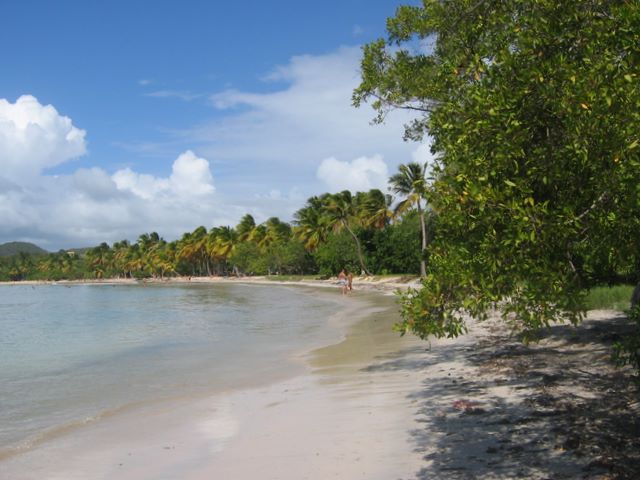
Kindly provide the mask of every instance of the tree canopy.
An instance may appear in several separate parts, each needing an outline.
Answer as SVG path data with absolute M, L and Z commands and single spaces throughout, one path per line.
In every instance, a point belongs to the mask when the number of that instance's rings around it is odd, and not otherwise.
M 403 296 L 403 328 L 422 337 L 456 335 L 464 330 L 464 314 L 482 317 L 499 305 L 505 319 L 526 333 L 557 320 L 579 321 L 583 313 L 582 294 L 591 284 L 623 278 L 637 281 L 640 264 L 640 89 L 638 65 L 640 58 L 640 2 L 632 0 L 594 0 L 575 2 L 552 0 L 423 0 L 422 6 L 402 6 L 387 23 L 388 37 L 364 46 L 361 83 L 354 93 L 354 105 L 371 102 L 380 123 L 392 108 L 415 111 L 415 120 L 406 126 L 406 139 L 420 139 L 428 133 L 435 158 L 427 198 L 436 216 L 436 235 L 429 247 L 429 267 L 421 289 Z

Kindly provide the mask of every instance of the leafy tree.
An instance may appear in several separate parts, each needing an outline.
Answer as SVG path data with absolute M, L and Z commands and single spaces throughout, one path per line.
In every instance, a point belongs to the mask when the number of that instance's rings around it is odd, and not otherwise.
M 267 268 L 267 273 L 286 274 L 301 274 L 309 271 L 313 268 L 314 264 L 310 256 L 306 251 L 301 241 L 296 239 L 291 239 L 286 241 L 277 243 L 271 246 L 263 255 Z
M 377 230 L 373 235 L 371 248 L 368 252 L 368 257 L 376 273 L 390 273 L 419 274 L 419 268 L 421 257 L 420 223 L 417 210 L 411 210 L 393 224 L 389 225 L 384 230 Z
M 436 158 L 433 188 L 428 194 L 429 203 L 438 216 L 438 232 L 430 248 L 430 266 L 421 291 L 412 291 L 403 297 L 403 328 L 422 336 L 456 335 L 464 330 L 463 312 L 483 318 L 497 303 L 512 325 L 528 333 L 557 320 L 579 321 L 583 313 L 582 293 L 611 268 L 637 269 L 640 252 L 640 95 L 639 80 L 640 9 L 637 1 L 607 0 L 576 2 L 553 0 L 520 1 L 424 0 L 421 6 L 402 6 L 387 24 L 388 38 L 364 46 L 361 83 L 354 93 L 355 105 L 371 100 L 379 122 L 394 108 L 413 110 L 417 115 L 404 131 L 407 139 L 420 139 L 428 132 Z
M 313 252 L 313 256 L 317 265 L 320 275 L 325 276 L 335 275 L 343 268 L 356 272 L 361 264 L 359 258 L 353 247 L 354 243 L 352 237 L 348 232 L 343 230 L 330 235 L 325 242 L 319 245 L 317 249 Z
M 262 275 L 267 273 L 267 268 L 263 261 L 259 246 L 253 242 L 240 242 L 231 254 L 229 260 L 236 268 L 239 273 L 251 275 Z

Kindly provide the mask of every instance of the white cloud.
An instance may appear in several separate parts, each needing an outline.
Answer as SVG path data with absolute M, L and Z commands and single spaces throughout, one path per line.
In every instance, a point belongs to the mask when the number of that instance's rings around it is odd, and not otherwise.
M 385 191 L 389 176 L 387 166 L 380 155 L 376 155 L 372 157 L 360 157 L 355 159 L 351 162 L 340 161 L 333 157 L 327 158 L 323 160 L 317 170 L 316 174 L 319 179 L 324 182 L 331 192 L 344 190 L 359 191 L 367 191 L 373 188 L 378 188 Z
M 385 125 L 372 125 L 373 111 L 367 105 L 357 109 L 351 106 L 352 91 L 360 82 L 359 65 L 362 50 L 358 47 L 344 47 L 321 56 L 305 55 L 295 56 L 285 65 L 274 68 L 265 78 L 268 92 L 244 91 L 230 88 L 209 97 L 216 115 L 213 120 L 183 132 L 186 140 L 197 143 L 200 152 L 210 158 L 215 158 L 225 172 L 232 168 L 242 173 L 242 181 L 250 180 L 255 189 L 263 192 L 276 188 L 285 191 L 296 185 L 310 194 L 316 194 L 323 186 L 314 175 L 321 161 L 329 157 L 351 159 L 378 154 L 393 162 L 389 167 L 409 161 L 413 146 L 403 141 L 403 124 L 409 121 L 410 115 L 404 111 L 390 114 Z M 226 178 L 221 188 L 231 187 L 238 178 Z
M 116 171 L 112 177 L 116 185 L 118 190 L 129 191 L 141 198 L 146 200 L 150 200 L 169 189 L 169 183 L 168 179 L 158 178 L 152 175 L 146 174 L 140 174 L 133 171 L 129 168 Z
M 77 170 L 72 176 L 73 182 L 73 187 L 77 192 L 95 200 L 109 199 L 117 195 L 117 188 L 113 179 L 103 170 L 95 167 L 88 169 L 82 168 Z
M 209 162 L 205 159 L 197 157 L 192 151 L 188 150 L 180 155 L 173 163 L 171 176 L 167 178 L 161 178 L 146 174 L 139 174 L 128 168 L 116 171 L 112 178 L 119 190 L 129 191 L 146 200 L 150 200 L 160 196 L 167 196 L 172 198 L 185 197 L 195 197 L 214 193 L 213 178 L 209 166 Z
M 234 221 L 242 215 L 235 207 L 227 205 L 216 196 L 209 162 L 188 149 L 174 160 L 170 174 L 165 177 L 140 173 L 128 168 L 110 174 L 101 167 L 79 168 L 70 174 L 51 175 L 46 173 L 46 168 L 67 162 L 86 153 L 85 132 L 73 126 L 71 119 L 60 115 L 53 106 L 43 106 L 33 96 L 24 95 L 13 104 L 0 98 L 0 242 L 15 240 L 33 241 L 50 250 L 66 247 L 96 245 L 103 241 L 112 242 L 124 238 L 135 240 L 140 233 L 156 230 L 170 240 L 202 224 L 209 226 Z
M 209 162 L 205 159 L 197 157 L 192 151 L 188 150 L 179 156 L 173 165 L 170 179 L 170 185 L 175 192 L 187 195 L 203 195 L 213 193 L 214 189 L 212 175 L 209 166 Z
M 4 99 L 0 99 L 0 176 L 13 181 L 19 181 L 39 175 L 44 169 L 55 166 L 82 155 L 86 152 L 85 131 L 73 126 L 71 119 L 65 116 L 61 116 L 53 106 L 40 104 L 36 98 L 30 95 L 22 95 L 14 104 Z

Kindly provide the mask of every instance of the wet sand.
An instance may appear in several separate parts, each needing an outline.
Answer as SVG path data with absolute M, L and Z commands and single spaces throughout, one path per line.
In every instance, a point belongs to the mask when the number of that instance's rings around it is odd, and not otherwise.
M 590 312 L 588 320 L 578 327 L 556 326 L 544 334 L 540 343 L 525 346 L 495 318 L 480 324 L 469 320 L 470 332 L 462 338 L 425 342 L 391 332 L 391 325 L 398 319 L 393 297 L 361 293 L 362 287 L 353 296 L 343 297 L 344 313 L 329 320 L 345 333 L 342 342 L 296 354 L 304 372 L 294 371 L 284 379 L 263 386 L 154 406 L 117 416 L 5 463 L 0 477 L 15 479 L 267 479 L 471 479 L 552 478 L 627 479 L 640 478 L 640 396 L 629 369 L 616 369 L 610 362 L 611 343 L 628 332 L 628 324 L 619 312 Z

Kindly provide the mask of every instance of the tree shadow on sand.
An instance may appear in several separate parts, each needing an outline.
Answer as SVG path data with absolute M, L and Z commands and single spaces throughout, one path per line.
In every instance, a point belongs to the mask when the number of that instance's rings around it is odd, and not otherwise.
M 416 474 L 416 479 L 503 479 L 520 478 L 543 479 L 580 478 L 597 479 L 640 479 L 640 414 L 639 389 L 630 369 L 618 369 L 610 362 L 612 343 L 629 332 L 628 322 L 621 314 L 586 320 L 581 326 L 555 326 L 545 331 L 539 343 L 526 345 L 504 333 L 499 322 L 485 322 L 475 329 L 477 333 L 466 340 L 435 345 L 426 351 L 407 350 L 394 358 L 381 358 L 366 371 L 397 371 L 418 370 L 425 373 L 423 388 L 409 396 L 417 407 L 416 420 L 421 426 L 410 433 L 414 446 L 423 456 L 426 465 Z

